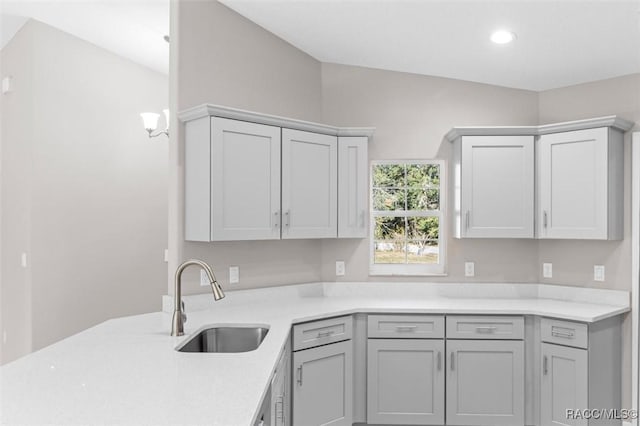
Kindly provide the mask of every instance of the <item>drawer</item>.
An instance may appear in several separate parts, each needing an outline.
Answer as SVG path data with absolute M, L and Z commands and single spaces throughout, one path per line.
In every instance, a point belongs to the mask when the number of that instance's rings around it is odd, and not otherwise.
M 368 338 L 400 338 L 407 339 L 444 338 L 444 317 L 436 315 L 368 315 Z
M 446 334 L 448 339 L 486 339 L 497 340 L 501 339 L 520 340 L 524 339 L 524 318 L 521 316 L 456 316 L 446 316 Z
M 352 339 L 352 327 L 353 321 L 351 316 L 343 316 L 334 318 L 294 325 L 293 330 L 293 350 L 295 351 L 340 341 Z
M 545 342 L 586 349 L 588 348 L 588 328 L 587 324 L 548 318 L 541 318 L 541 340 Z

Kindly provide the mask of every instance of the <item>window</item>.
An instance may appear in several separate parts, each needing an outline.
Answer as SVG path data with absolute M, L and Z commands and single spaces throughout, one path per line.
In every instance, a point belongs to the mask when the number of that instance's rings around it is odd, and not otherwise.
M 370 275 L 444 275 L 445 258 L 444 241 L 444 215 L 441 207 L 445 204 L 444 195 L 444 162 L 436 160 L 414 160 L 410 161 L 381 161 L 373 162 L 371 168 L 371 178 Z

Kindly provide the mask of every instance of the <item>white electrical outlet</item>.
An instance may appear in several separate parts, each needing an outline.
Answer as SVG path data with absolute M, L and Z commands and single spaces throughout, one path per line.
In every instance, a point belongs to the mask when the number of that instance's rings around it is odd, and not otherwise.
M 552 263 L 543 263 L 543 277 L 546 278 L 552 278 L 553 274 L 552 265 Z
M 207 273 L 202 269 L 200 269 L 200 286 L 209 286 L 210 284 L 210 282 Z
M 27 262 L 27 255 L 26 253 L 22 253 L 21 256 L 21 265 L 23 268 L 27 268 L 28 263 Z
M 164 262 L 168 262 L 169 258 L 169 256 L 168 249 L 165 249 L 164 252 Z
M 2 79 L 1 88 L 2 86 L 2 93 L 5 94 L 10 92 L 13 90 L 13 86 L 12 82 L 13 78 L 11 76 L 7 76 Z
M 4 332 L 3 330 L 3 335 L 2 339 L 4 345 L 5 344 L 7 343 L 7 334 L 6 330 Z
M 336 261 L 336 276 L 344 276 L 345 274 L 345 262 L 343 261 Z
M 474 277 L 475 273 L 475 266 L 474 262 L 465 262 L 465 276 L 468 277 Z
M 594 265 L 594 281 L 605 281 L 605 266 L 603 265 Z
M 229 282 L 230 284 L 234 284 L 239 283 L 239 267 L 237 266 L 230 266 L 229 269 Z

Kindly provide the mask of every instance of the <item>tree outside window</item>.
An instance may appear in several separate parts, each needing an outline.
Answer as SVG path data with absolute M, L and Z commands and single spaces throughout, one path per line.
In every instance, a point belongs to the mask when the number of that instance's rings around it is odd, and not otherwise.
M 383 275 L 389 274 L 416 275 L 443 274 L 444 270 L 444 254 L 442 240 L 443 217 L 441 206 L 443 202 L 443 162 L 415 160 L 403 162 L 373 162 L 371 169 L 371 234 L 371 273 Z

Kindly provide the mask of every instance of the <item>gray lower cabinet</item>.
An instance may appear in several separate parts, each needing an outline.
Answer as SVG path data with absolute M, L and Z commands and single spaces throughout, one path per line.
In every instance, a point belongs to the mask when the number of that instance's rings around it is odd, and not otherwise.
M 586 350 L 547 343 L 542 343 L 542 353 L 543 361 L 541 387 L 541 419 L 543 425 L 561 425 L 584 426 L 588 425 L 587 419 L 569 419 L 567 415 L 567 409 L 588 408 L 588 359 Z
M 286 426 L 291 424 L 289 411 L 290 409 L 289 399 L 290 377 L 290 360 L 291 348 L 290 341 L 288 341 L 281 355 L 272 380 L 271 389 L 270 426 Z
M 515 426 L 524 424 L 524 341 L 476 340 L 447 340 L 447 358 L 448 362 L 447 387 L 447 425 L 504 425 Z
M 351 426 L 353 422 L 353 363 L 352 316 L 346 316 L 294 325 L 293 330 L 292 392 L 293 416 L 291 424 L 298 426 L 318 426 L 322 425 L 343 426 Z
M 367 395 L 367 424 L 438 425 L 444 424 L 444 390 L 445 386 L 444 365 L 444 340 L 410 339 L 368 339 Z
M 542 317 L 540 326 L 541 336 L 540 397 L 540 426 L 559 426 L 620 425 L 621 402 L 621 318 L 619 316 L 589 324 Z

